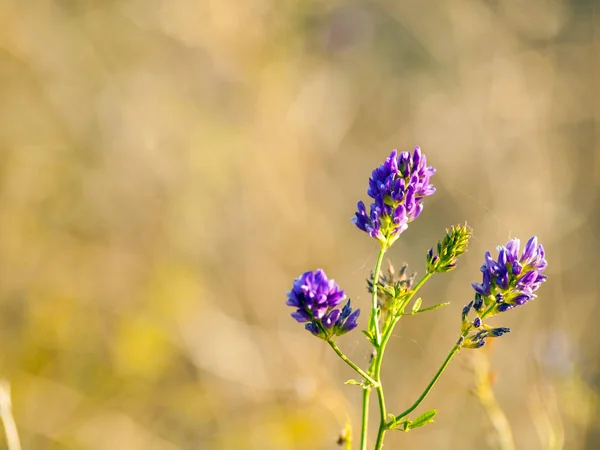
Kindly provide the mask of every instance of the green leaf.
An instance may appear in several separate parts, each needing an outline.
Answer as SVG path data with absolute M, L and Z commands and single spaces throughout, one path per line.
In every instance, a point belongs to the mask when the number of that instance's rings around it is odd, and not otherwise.
M 380 290 L 386 295 L 392 297 L 395 295 L 395 290 L 393 286 L 379 286 L 378 292 Z
M 433 419 L 437 413 L 437 410 L 431 410 L 427 411 L 417 418 L 409 423 L 409 428 L 411 429 L 421 427 L 428 424 L 433 422 Z
M 376 340 L 374 334 L 374 333 L 369 330 L 362 330 L 363 334 L 367 337 L 368 341 L 373 345 L 376 346 Z
M 446 303 L 442 303 L 431 306 L 424 309 L 421 309 L 417 312 L 421 313 L 424 312 L 431 311 L 442 308 L 449 305 L 451 303 L 449 302 L 444 302 Z
M 412 308 L 412 312 L 413 314 L 418 312 L 422 304 L 422 299 L 420 296 L 414 303 Z
M 422 309 L 417 310 L 419 311 L 414 311 L 409 314 L 407 313 L 403 313 L 400 315 L 406 316 L 410 315 L 419 314 L 425 312 L 431 311 L 442 308 L 449 305 L 450 303 L 451 302 L 447 302 L 439 304 L 433 306 Z

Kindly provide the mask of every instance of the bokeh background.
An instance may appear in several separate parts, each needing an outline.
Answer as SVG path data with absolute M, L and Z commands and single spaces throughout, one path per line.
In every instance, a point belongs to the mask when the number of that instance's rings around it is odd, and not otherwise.
M 537 301 L 493 321 L 514 330 L 487 350 L 495 376 L 494 390 L 511 423 L 518 449 L 595 449 L 600 448 L 598 290 L 600 150 L 600 9 L 595 1 L 539 0 L 355 1 L 323 0 L 0 0 L 0 375 L 12 384 L 13 410 L 24 449 L 158 450 L 187 449 L 331 449 L 347 419 L 359 426 L 360 390 L 342 383 L 354 375 L 328 348 L 291 319 L 284 295 L 300 272 L 322 266 L 367 313 L 369 300 L 364 281 L 373 266 L 378 245 L 350 224 L 357 200 L 364 199 L 370 171 L 394 149 L 409 150 L 419 144 L 438 171 L 433 180 L 438 190 L 388 255 L 422 274 L 425 252 L 443 235 L 445 227 L 466 221 L 476 230 L 470 249 L 456 271 L 433 279 L 422 291 L 424 306 L 451 300 L 447 308 L 403 320 L 390 344 L 383 374 L 389 409 L 401 411 L 416 398 L 457 338 L 461 306 L 470 300 L 484 252 L 514 237 L 538 236 L 547 249 L 549 279 Z M 408 433 L 388 433 L 386 448 L 493 449 L 497 444 L 482 407 L 470 393 L 475 383 L 468 352 L 462 352 L 422 407 L 440 409 L 435 425 Z M 358 330 L 340 339 L 341 348 L 364 367 L 370 352 Z

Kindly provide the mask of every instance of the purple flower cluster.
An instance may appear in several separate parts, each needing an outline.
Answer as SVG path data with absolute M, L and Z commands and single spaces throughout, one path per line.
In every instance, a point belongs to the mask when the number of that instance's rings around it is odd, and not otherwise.
M 520 243 L 519 239 L 514 238 L 508 241 L 506 247 L 498 246 L 498 257 L 495 261 L 487 251 L 485 255 L 485 263 L 480 267 L 484 277 L 482 283 L 472 283 L 476 296 L 473 306 L 477 312 L 482 310 L 484 303 L 487 308 L 494 304 L 493 308 L 486 314 L 487 316 L 502 312 L 523 304 L 536 297 L 534 293 L 547 278 L 543 273 L 547 265 L 543 246 L 537 243 L 537 238 L 532 236 L 526 244 L 519 258 L 519 251 Z
M 429 182 L 430 177 L 435 173 L 435 169 L 427 166 L 426 157 L 421 152 L 420 148 L 416 147 L 413 153 L 405 152 L 398 154 L 397 150 L 393 150 L 389 157 L 377 168 L 372 172 L 367 193 L 373 200 L 370 206 L 370 212 L 367 213 L 365 205 L 362 201 L 358 202 L 358 211 L 352 219 L 356 226 L 389 247 L 407 227 L 409 223 L 417 218 L 423 209 L 423 198 L 434 193 L 436 189 Z
M 345 300 L 345 294 L 333 280 L 328 278 L 322 268 L 314 272 L 310 271 L 303 274 L 295 280 L 291 291 L 287 293 L 287 305 L 298 309 L 290 315 L 300 323 L 306 323 L 305 328 L 315 335 L 326 340 L 346 333 L 357 327 L 357 320 L 360 314 L 360 308 L 353 312 L 349 300 L 342 309 L 336 308 Z

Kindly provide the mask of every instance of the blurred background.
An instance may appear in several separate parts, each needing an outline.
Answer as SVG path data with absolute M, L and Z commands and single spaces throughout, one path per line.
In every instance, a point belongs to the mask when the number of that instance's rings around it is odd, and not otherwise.
M 424 306 L 451 300 L 448 308 L 402 320 L 388 348 L 383 374 L 389 409 L 398 412 L 413 403 L 458 337 L 461 307 L 472 298 L 471 281 L 479 281 L 483 253 L 515 236 L 525 240 L 535 233 L 547 249 L 549 279 L 535 302 L 493 320 L 514 330 L 488 349 L 498 402 L 508 415 L 518 449 L 599 449 L 600 332 L 597 325 L 600 210 L 600 9 L 595 1 L 509 0 L 388 1 L 295 0 L 0 0 L 0 376 L 12 384 L 13 413 L 25 449 L 158 450 L 187 449 L 333 449 L 347 419 L 359 428 L 360 389 L 342 383 L 355 375 L 328 348 L 291 319 L 284 298 L 294 278 L 307 269 L 324 268 L 363 310 L 360 326 L 365 326 L 369 300 L 364 284 L 376 259 L 377 244 L 350 224 L 358 199 L 366 200 L 367 178 L 392 149 L 409 150 L 419 144 L 435 168 L 436 194 L 426 200 L 424 212 L 387 254 L 395 264 L 408 263 L 412 271 L 423 272 L 425 254 L 450 225 L 467 221 L 475 230 L 470 249 L 454 272 L 437 276 L 421 291 Z M 421 409 L 439 409 L 435 424 L 409 433 L 388 433 L 385 448 L 494 449 L 498 446 L 483 408 L 471 393 L 475 382 L 468 351 L 455 360 Z M 345 352 L 365 368 L 370 352 L 358 330 L 338 340 Z

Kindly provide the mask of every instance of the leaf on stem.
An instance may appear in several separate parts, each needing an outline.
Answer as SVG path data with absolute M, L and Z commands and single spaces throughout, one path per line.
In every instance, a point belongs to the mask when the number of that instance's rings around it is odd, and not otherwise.
M 451 303 L 449 302 L 439 304 L 435 305 L 426 308 L 411 312 L 410 314 L 406 313 L 401 314 L 404 316 L 407 316 L 421 313 L 431 311 L 442 308 L 449 305 Z
M 422 304 L 422 299 L 420 296 L 414 303 L 412 309 L 412 313 L 414 314 L 418 312 Z
M 391 423 L 389 429 L 393 430 L 397 430 L 407 432 L 412 429 L 421 427 L 433 422 L 433 419 L 437 413 L 437 410 L 428 410 L 414 420 L 410 420 L 409 418 L 397 423 L 395 418 L 391 419 Z
M 433 419 L 437 413 L 437 410 L 429 410 L 424 413 L 418 417 L 418 418 L 413 421 L 409 421 L 409 428 L 411 429 L 421 427 L 433 422 Z
M 370 343 L 375 346 L 377 345 L 376 338 L 374 334 L 371 330 L 362 330 L 363 333 L 367 338 Z
M 443 303 L 437 304 L 430 307 L 425 308 L 418 311 L 419 313 L 436 310 L 444 307 L 449 305 L 451 303 L 449 302 L 445 302 Z

